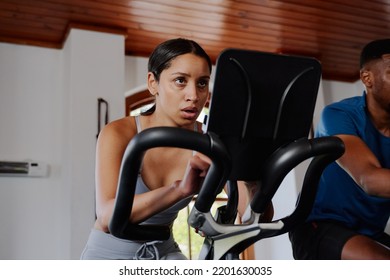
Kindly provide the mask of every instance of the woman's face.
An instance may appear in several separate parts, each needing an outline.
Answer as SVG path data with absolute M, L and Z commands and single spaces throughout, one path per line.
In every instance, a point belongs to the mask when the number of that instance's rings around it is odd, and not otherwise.
M 149 89 L 156 97 L 156 117 L 158 114 L 158 120 L 167 125 L 171 125 L 183 127 L 190 127 L 195 122 L 208 98 L 209 92 L 209 87 L 210 73 L 208 64 L 205 59 L 193 54 L 185 54 L 177 57 L 171 61 L 171 66 L 161 72 L 159 82 L 155 81 L 153 73 L 148 73 Z

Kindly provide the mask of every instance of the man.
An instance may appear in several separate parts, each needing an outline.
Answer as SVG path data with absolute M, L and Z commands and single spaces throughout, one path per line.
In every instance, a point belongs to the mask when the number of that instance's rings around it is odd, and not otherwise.
M 305 224 L 299 226 L 289 233 L 295 259 L 390 259 L 390 236 L 384 232 L 390 213 L 390 39 L 382 39 L 370 42 L 362 50 L 360 60 L 360 78 L 366 88 L 363 95 L 346 99 L 327 106 L 324 110 L 316 131 L 316 137 L 331 135 L 337 136 L 342 139 L 345 145 L 345 153 L 335 162 L 330 164 L 325 170 L 321 178 L 317 195 L 312 211 Z

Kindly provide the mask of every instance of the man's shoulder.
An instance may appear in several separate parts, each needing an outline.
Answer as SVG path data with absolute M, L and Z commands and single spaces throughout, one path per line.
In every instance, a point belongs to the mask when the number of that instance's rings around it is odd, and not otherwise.
M 352 97 L 346 98 L 328 105 L 328 107 L 332 107 L 339 108 L 339 107 L 344 108 L 342 107 L 350 108 L 354 108 L 358 106 L 364 105 L 364 97 L 362 96 L 354 96 Z
M 340 111 L 351 114 L 359 114 L 364 113 L 365 101 L 363 96 L 356 96 L 352 97 L 346 98 L 328 105 L 324 108 L 324 111 L 330 113 L 336 111 Z

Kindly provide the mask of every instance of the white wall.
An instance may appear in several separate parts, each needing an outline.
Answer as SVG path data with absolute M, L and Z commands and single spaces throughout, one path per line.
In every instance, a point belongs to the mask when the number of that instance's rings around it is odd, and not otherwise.
M 148 58 L 142 57 L 126 56 L 125 61 L 125 90 L 126 92 L 141 86 L 144 86 L 146 89 L 146 78 Z
M 93 222 L 94 168 L 94 151 L 97 129 L 97 97 L 105 98 L 110 103 L 111 119 L 124 115 L 124 36 L 77 30 L 72 30 L 64 49 L 58 50 L 0 43 L 0 160 L 23 160 L 28 159 L 44 161 L 50 165 L 49 177 L 39 178 L 22 178 L 0 177 L 0 259 L 78 259 Z
M 49 178 L 12 178 L 0 177 L 0 259 L 61 258 L 66 256 L 62 241 L 66 236 L 61 229 L 61 220 L 64 221 L 64 214 L 61 203 L 62 190 L 61 181 L 61 147 L 63 143 L 62 138 L 64 134 L 62 124 L 61 53 L 56 50 L 49 50 L 41 48 L 17 46 L 9 44 L 0 44 L 0 160 L 23 160 L 28 159 L 39 160 L 50 163 L 51 169 Z
M 70 243 L 70 257 L 74 259 L 79 257 L 95 218 L 94 207 L 94 172 L 95 148 L 97 129 L 97 98 L 103 98 L 108 102 L 111 120 L 124 116 L 125 107 L 123 94 L 124 90 L 124 37 L 119 35 L 99 33 L 74 29 L 72 30 L 64 48 L 65 71 L 64 78 L 67 90 L 64 94 L 64 103 L 66 107 L 64 111 L 64 131 L 69 132 L 64 135 L 65 143 L 63 147 L 63 165 L 67 167 L 64 177 L 64 186 L 70 194 Z

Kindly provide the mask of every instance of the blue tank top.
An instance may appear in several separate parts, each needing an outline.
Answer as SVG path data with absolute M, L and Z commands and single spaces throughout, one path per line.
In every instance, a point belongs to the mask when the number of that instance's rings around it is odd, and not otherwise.
M 147 225 L 171 225 L 177 217 L 179 211 L 184 208 L 189 204 L 193 197 L 189 197 L 178 202 L 169 208 L 161 212 L 156 214 L 140 224 Z M 136 185 L 135 194 L 143 194 L 151 190 L 147 187 L 142 178 L 141 173 L 139 173 Z M 139 119 L 139 116 L 135 116 L 135 119 L 137 127 L 138 134 L 141 130 L 141 127 Z
M 324 171 L 320 180 L 318 192 L 309 221 L 316 220 L 335 220 L 341 222 L 360 233 L 366 235 L 374 237 L 384 231 L 390 214 L 390 199 L 367 195 L 354 181 L 336 162 L 332 162 Z M 365 142 L 378 159 L 382 167 L 386 168 L 390 168 L 390 138 L 383 136 L 374 126 L 367 115 L 365 98 L 367 98 L 365 93 L 361 96 L 349 98 L 330 105 L 325 108 L 322 113 L 321 119 L 316 130 L 315 137 L 318 137 L 341 134 L 358 136 Z

